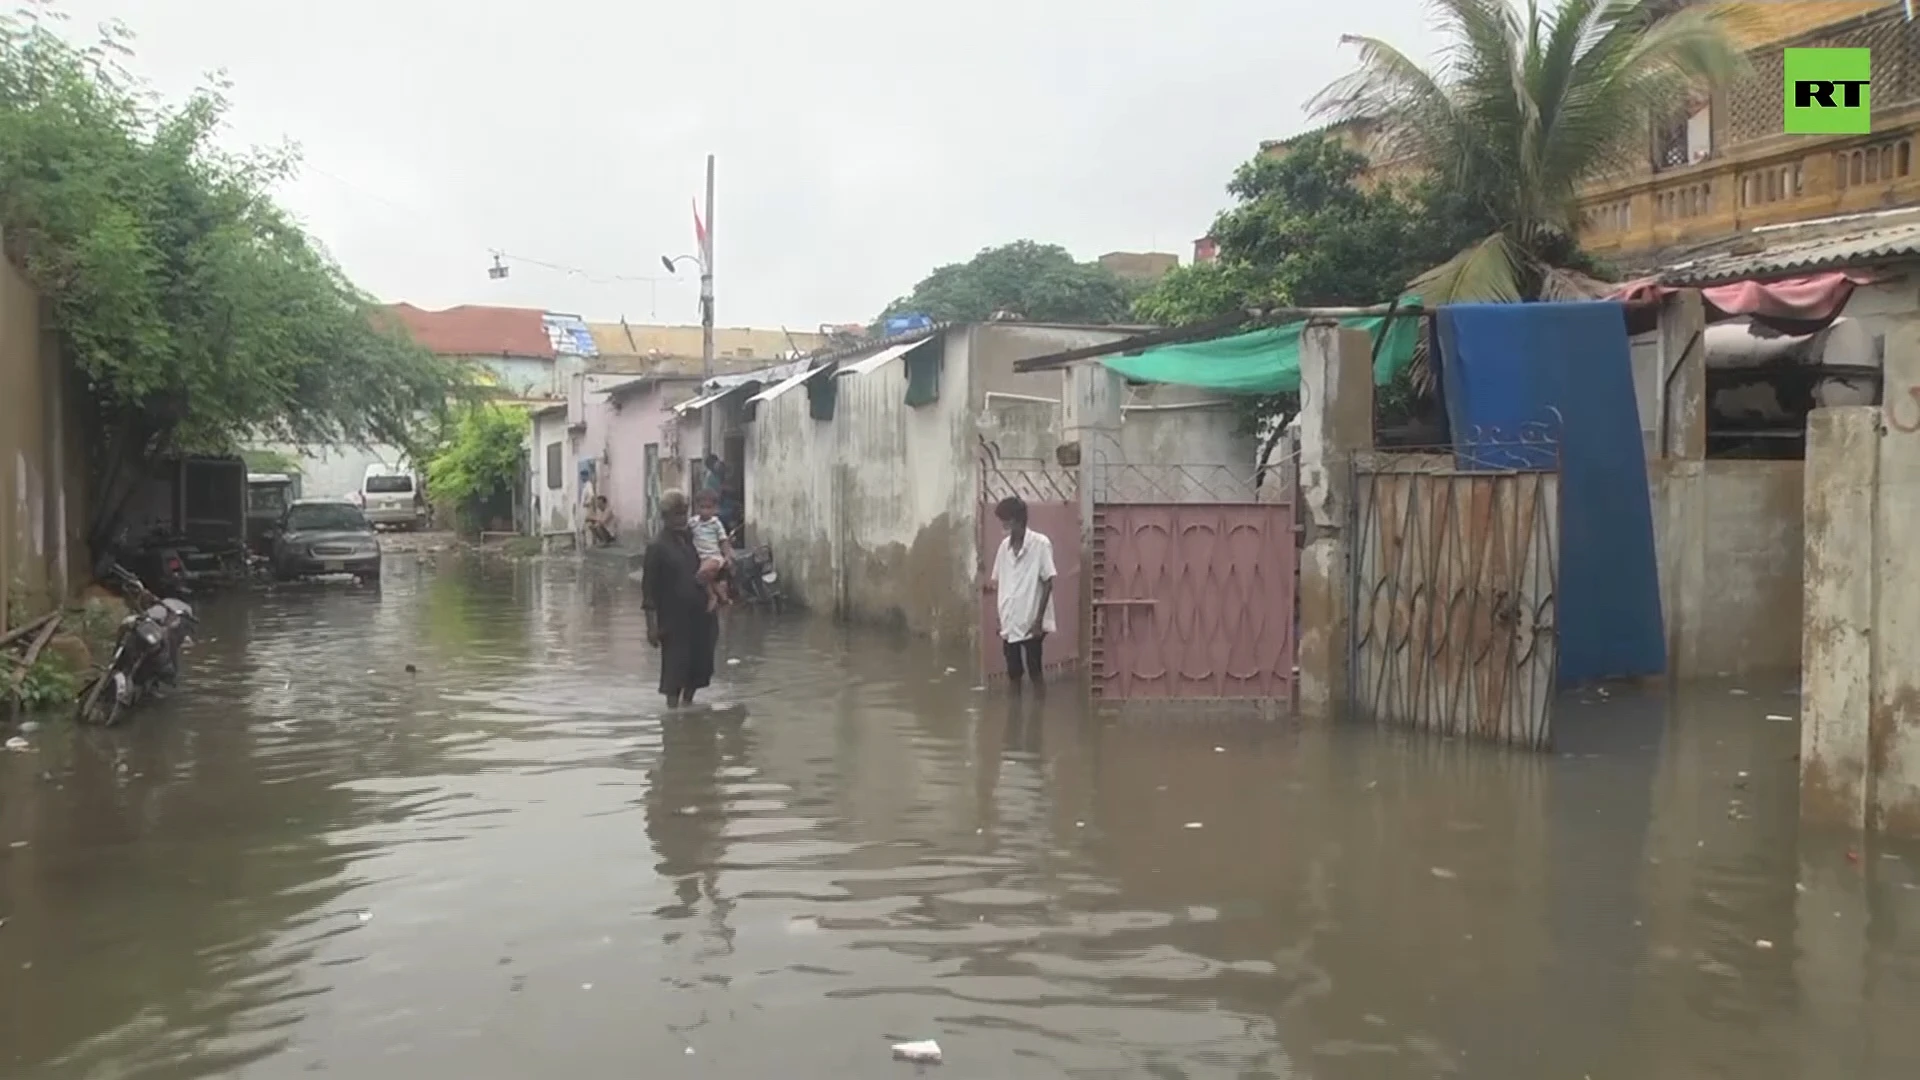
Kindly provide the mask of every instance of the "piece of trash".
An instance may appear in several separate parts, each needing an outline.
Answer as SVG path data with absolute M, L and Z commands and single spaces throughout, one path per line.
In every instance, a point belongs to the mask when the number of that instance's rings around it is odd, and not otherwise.
M 1201 822 L 1197 821 L 1186 822 L 1184 827 L 1188 829 L 1202 829 L 1205 825 Z
M 944 672 L 949 675 L 957 673 L 957 668 L 953 667 L 947 667 Z
M 742 661 L 738 658 L 728 658 L 726 662 L 728 666 L 738 666 Z
M 13 849 L 22 849 L 29 846 L 29 841 L 25 840 L 17 840 L 11 842 L 9 846 Z
M 591 991 L 594 984 L 589 982 L 581 984 L 581 989 L 584 991 Z
M 19 730 L 22 735 L 31 734 L 39 730 L 42 726 L 41 722 L 36 720 L 25 720 L 19 726 Z
M 984 692 L 987 688 L 983 685 L 977 685 L 971 688 L 973 692 Z
M 358 922 L 365 923 L 371 921 L 373 917 L 373 913 L 367 910 L 363 910 L 357 913 Z
M 695 1049 L 691 1046 L 686 1046 L 683 1053 L 687 1056 L 691 1056 L 695 1055 Z
M 15 752 L 23 752 L 30 749 L 30 743 L 25 738 L 18 736 L 8 738 L 4 746 L 7 750 Z
M 1773 942 L 1767 939 L 1756 939 L 1755 944 L 1756 947 L 1763 950 L 1769 950 L 1774 947 Z
M 1730 694 L 1734 696 L 1747 696 L 1749 692 L 1747 690 L 1738 688 L 1730 689 Z
M 1430 872 L 1436 878 L 1447 880 L 1453 880 L 1458 878 L 1457 873 L 1449 869 L 1442 867 L 1431 867 Z
M 1737 778 L 1744 779 L 1748 778 L 1749 774 L 1746 770 L 1737 771 Z
M 892 1046 L 892 1053 L 896 1059 L 925 1064 L 939 1064 L 942 1060 L 942 1052 L 937 1042 L 931 1039 L 899 1043 Z
M 1075 828 L 1085 828 L 1085 822 L 1083 821 L 1075 821 Z
M 417 674 L 418 670 L 415 664 L 409 663 L 404 666 L 405 672 L 409 674 Z
M 1768 721 L 1779 722 L 1794 722 L 1794 717 L 1782 714 L 1769 714 L 1765 717 Z
M 1221 746 L 1213 746 L 1213 752 L 1218 753 L 1225 753 L 1225 748 Z

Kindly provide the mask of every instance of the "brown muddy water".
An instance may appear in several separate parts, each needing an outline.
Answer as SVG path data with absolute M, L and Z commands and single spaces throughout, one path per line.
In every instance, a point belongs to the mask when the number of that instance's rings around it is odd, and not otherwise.
M 803 620 L 731 623 L 720 696 L 736 709 L 662 718 L 634 585 L 572 565 L 462 566 L 399 568 L 381 594 L 323 586 L 210 604 L 183 691 L 114 733 L 43 730 L 0 768 L 0 1075 L 59 1078 L 899 1077 L 924 1070 L 890 1059 L 890 1040 L 937 1038 L 945 1077 L 1913 1078 L 1920 1065 L 1920 860 L 1799 829 L 1792 796 L 1797 732 L 1781 687 L 1703 687 L 1678 705 L 1595 697 L 1564 709 L 1559 753 L 1536 757 L 1356 730 L 1090 720 L 1058 689 L 1044 702 L 975 691 L 966 665 L 924 649 Z

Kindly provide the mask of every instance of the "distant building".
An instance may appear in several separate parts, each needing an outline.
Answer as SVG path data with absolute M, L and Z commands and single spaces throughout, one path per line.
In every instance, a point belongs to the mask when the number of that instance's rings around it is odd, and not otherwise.
M 1195 265 L 1217 261 L 1219 252 L 1218 240 L 1210 235 L 1201 237 L 1193 241 L 1193 250 L 1192 261 Z
M 1110 252 L 1099 257 L 1097 261 L 1103 267 L 1124 280 L 1145 284 L 1149 284 L 1161 278 L 1179 265 L 1178 255 L 1168 253 L 1157 253 Z

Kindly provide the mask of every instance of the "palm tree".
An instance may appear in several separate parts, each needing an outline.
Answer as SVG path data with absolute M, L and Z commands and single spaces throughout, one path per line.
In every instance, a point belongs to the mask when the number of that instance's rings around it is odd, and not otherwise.
M 1561 0 L 1545 13 L 1537 0 L 1520 7 L 1507 0 L 1428 0 L 1448 43 L 1435 70 L 1424 69 L 1384 40 L 1347 35 L 1341 41 L 1360 47 L 1359 70 L 1324 89 L 1308 108 L 1331 119 L 1370 119 L 1378 128 L 1382 156 L 1422 160 L 1488 232 L 1446 262 L 1420 275 L 1409 288 L 1430 305 L 1464 300 L 1513 301 L 1581 293 L 1585 278 L 1566 269 L 1579 253 L 1574 238 L 1581 184 L 1645 158 L 1651 124 L 1703 89 L 1723 87 L 1748 69 L 1730 34 L 1730 8 L 1666 0 Z

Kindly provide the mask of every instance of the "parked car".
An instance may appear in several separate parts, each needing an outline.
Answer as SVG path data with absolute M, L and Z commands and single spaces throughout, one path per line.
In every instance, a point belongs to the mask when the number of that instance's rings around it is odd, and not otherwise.
M 367 468 L 357 499 L 367 518 L 374 526 L 401 529 L 423 528 L 426 521 L 426 505 L 415 476 L 402 468 L 377 463 Z
M 343 500 L 300 500 L 291 505 L 271 535 L 270 565 L 275 578 L 282 581 L 312 576 L 350 574 L 364 582 L 379 582 L 383 556 L 374 526 L 357 506 Z

